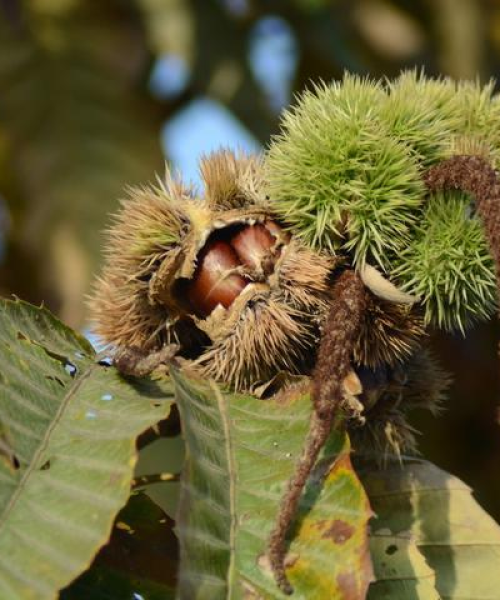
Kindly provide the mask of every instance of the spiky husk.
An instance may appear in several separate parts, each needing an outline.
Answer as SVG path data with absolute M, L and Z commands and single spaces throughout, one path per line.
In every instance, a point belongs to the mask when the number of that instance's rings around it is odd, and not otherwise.
M 206 319 L 193 316 L 174 290 L 178 278 L 189 279 L 195 273 L 197 254 L 214 230 L 234 223 L 262 221 L 274 215 L 265 207 L 261 189 L 259 161 L 255 158 L 220 152 L 202 159 L 201 171 L 206 191 L 202 199 L 170 178 L 154 187 L 132 190 L 110 231 L 105 266 L 90 303 L 95 331 L 109 344 L 118 350 L 125 348 L 153 351 L 168 343 L 180 343 L 182 355 L 194 358 L 199 372 L 238 389 L 249 389 L 272 378 L 281 370 L 303 372 L 311 366 L 322 317 L 327 308 L 328 279 L 337 261 L 330 256 L 314 252 L 297 241 L 287 243 L 268 282 L 249 285 L 227 310 L 220 305 Z
M 389 123 L 392 134 L 397 138 L 405 141 L 418 156 L 422 164 L 428 166 L 444 158 L 459 154 L 473 154 L 487 157 L 498 167 L 500 156 L 500 133 L 498 127 L 498 120 L 500 116 L 500 103 L 498 97 L 493 96 L 495 86 L 493 80 L 483 87 L 478 81 L 474 82 L 466 81 L 456 82 L 449 78 L 430 79 L 415 70 L 402 73 L 400 77 L 393 82 L 387 82 L 389 95 L 385 105 L 381 108 L 382 118 Z
M 108 233 L 109 237 L 105 253 L 105 265 L 90 302 L 90 308 L 95 331 L 107 342 L 115 346 L 129 346 L 143 349 L 157 348 L 167 341 L 174 341 L 180 330 L 186 330 L 186 323 L 177 328 L 176 321 L 186 315 L 169 295 L 168 285 L 162 285 L 157 279 L 165 280 L 167 284 L 173 284 L 178 275 L 188 276 L 194 270 L 196 254 L 220 217 L 229 221 L 249 212 L 262 216 L 264 210 L 258 209 L 259 159 L 244 155 L 237 157 L 229 152 L 220 152 L 201 160 L 202 175 L 205 179 L 206 193 L 203 199 L 196 197 L 194 189 L 184 187 L 167 172 L 164 180 L 147 187 L 130 189 Z
M 492 265 L 481 230 L 474 218 L 472 225 L 466 213 L 457 214 L 458 200 L 440 214 L 452 221 L 443 223 L 440 235 L 433 226 L 439 207 L 428 208 L 424 190 L 412 180 L 421 177 L 424 168 L 455 154 L 480 155 L 497 167 L 500 163 L 500 98 L 493 95 L 493 82 L 483 87 L 477 82 L 455 82 L 450 79 L 429 79 L 415 71 L 409 71 L 384 86 L 347 75 L 343 82 L 317 88 L 301 96 L 297 107 L 285 114 L 282 133 L 272 143 L 266 162 L 267 188 L 278 212 L 309 245 L 347 254 L 354 265 L 364 261 L 381 266 L 390 279 L 406 285 L 405 289 L 420 296 L 425 306 L 425 322 L 449 329 L 464 329 L 476 320 L 489 317 L 493 310 Z M 457 192 L 454 197 L 462 197 L 464 206 L 470 200 Z M 405 148 L 410 157 L 401 155 Z
M 380 108 L 386 100 L 386 93 L 379 84 L 346 74 L 342 83 L 317 86 L 313 92 L 306 92 L 300 97 L 298 105 L 284 115 L 281 134 L 274 138 L 268 153 L 265 170 L 268 193 L 272 200 L 272 206 L 291 227 L 293 233 L 315 248 L 325 248 L 335 253 L 341 250 L 352 253 L 354 263 L 361 263 L 366 260 L 374 261 L 383 267 L 387 265 L 386 256 L 389 251 L 399 252 L 407 243 L 411 229 L 415 223 L 415 213 L 422 201 L 424 191 L 417 162 L 411 154 L 406 144 L 400 142 L 391 134 L 388 126 L 380 116 Z
M 114 346 L 134 347 L 146 350 L 159 348 L 169 338 L 171 331 L 170 315 L 161 306 L 151 303 L 149 296 L 150 283 L 159 265 L 178 253 L 180 245 L 190 224 L 182 204 L 192 202 L 191 193 L 167 174 L 165 181 L 155 186 L 130 189 L 128 195 L 108 232 L 108 241 L 105 251 L 105 266 L 95 285 L 94 293 L 89 303 L 93 329 L 105 342 Z
M 396 304 L 377 297 L 373 294 L 367 292 L 367 307 L 364 313 L 360 336 L 356 343 L 354 350 L 354 363 L 374 369 L 386 364 L 391 366 L 402 362 L 408 358 L 421 342 L 425 334 L 424 320 L 420 308 L 410 305 Z
M 203 157 L 200 161 L 200 171 L 202 180 L 204 184 L 204 197 L 209 206 L 218 211 L 224 211 L 234 209 L 245 208 L 252 205 L 258 205 L 263 203 L 262 178 L 261 160 L 257 156 L 241 153 L 237 155 L 228 151 L 219 151 Z
M 387 124 L 391 135 L 407 144 L 410 150 L 423 165 L 428 165 L 442 158 L 450 146 L 450 141 L 457 131 L 461 128 L 463 120 L 457 107 L 456 92 L 456 85 L 450 78 L 434 79 L 429 79 L 415 69 L 404 72 L 395 80 L 387 82 L 388 96 L 380 107 L 380 116 Z
M 365 369 L 359 371 L 364 390 L 360 400 L 365 406 L 365 424 L 360 427 L 358 422 L 349 427 L 353 447 L 358 454 L 374 457 L 379 462 L 383 463 L 389 456 L 418 453 L 416 438 L 417 432 L 408 421 L 409 412 L 420 409 L 430 411 L 434 416 L 441 412 L 447 389 L 451 381 L 449 374 L 443 370 L 428 349 L 421 348 L 405 363 L 394 368 L 382 369 L 371 371 Z
M 493 96 L 495 85 L 493 81 L 483 86 L 479 81 L 455 81 L 450 78 L 429 78 L 415 69 L 403 72 L 395 81 L 386 81 L 387 98 L 379 104 L 378 114 L 389 128 L 390 135 L 406 143 L 422 165 L 429 166 L 443 159 L 458 154 L 478 154 L 489 158 L 497 168 L 500 157 L 500 133 L 498 127 L 498 120 L 500 116 L 500 102 L 498 96 Z
M 335 264 L 331 257 L 314 252 L 295 241 L 288 246 L 278 264 L 270 290 L 255 294 L 250 302 L 245 301 L 240 310 L 236 300 L 234 310 L 218 319 L 217 327 L 211 327 L 211 336 L 213 343 L 194 363 L 197 370 L 203 375 L 229 384 L 237 390 L 251 390 L 268 381 L 282 370 L 291 373 L 307 373 L 313 364 L 320 333 L 320 323 L 328 309 L 328 279 Z
M 425 322 L 444 329 L 465 331 L 475 321 L 487 319 L 493 314 L 496 306 L 496 286 L 494 265 L 486 240 L 482 223 L 474 213 L 470 197 L 455 191 L 435 194 L 429 197 L 427 207 L 417 228 L 415 236 L 410 245 L 393 260 L 397 266 L 393 274 L 404 290 L 419 297 L 425 309 Z
M 425 307 L 425 323 L 450 330 L 459 329 L 463 332 L 476 321 L 490 318 L 496 304 L 492 262 L 482 227 L 477 218 L 471 215 L 474 199 L 464 193 L 454 192 L 447 207 L 445 198 L 431 196 L 425 204 L 411 244 L 390 262 L 397 268 L 390 274 L 404 284 L 404 289 L 420 297 Z M 498 97 L 493 97 L 494 86 L 493 81 L 483 87 L 477 82 L 454 82 L 450 79 L 430 80 L 413 72 L 404 74 L 391 88 L 391 94 L 400 91 L 400 102 L 410 108 L 413 115 L 422 117 L 413 121 L 411 144 L 420 152 L 422 164 L 428 165 L 454 155 L 477 155 L 498 166 L 500 155 L 500 135 L 498 127 L 500 105 Z M 434 117 L 429 111 L 426 119 L 424 114 L 429 104 L 435 108 Z
M 500 165 L 500 133 L 498 125 L 500 117 L 500 104 L 499 97 L 494 95 L 495 84 L 493 80 L 484 86 L 477 82 L 460 82 L 456 84 L 457 88 L 455 98 L 458 112 L 460 116 L 460 122 L 445 154 L 444 159 L 459 154 L 473 154 L 482 156 L 488 159 L 497 169 Z

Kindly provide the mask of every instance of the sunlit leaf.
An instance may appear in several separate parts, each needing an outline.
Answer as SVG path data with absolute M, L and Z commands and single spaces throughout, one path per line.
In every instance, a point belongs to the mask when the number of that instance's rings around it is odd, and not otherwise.
M 145 447 L 140 451 L 139 458 L 135 473 L 135 488 L 141 490 L 167 514 L 175 520 L 178 503 L 179 491 L 179 478 L 184 459 L 184 442 L 181 436 L 167 438 L 160 438 Z
M 370 587 L 369 600 L 379 600 L 389 598 L 423 600 L 443 599 L 448 600 L 496 600 L 500 595 L 500 527 L 474 500 L 470 488 L 457 478 L 424 461 L 413 459 L 405 461 L 404 465 L 394 464 L 384 470 L 362 470 L 361 477 L 377 517 L 371 522 L 371 549 L 377 581 Z

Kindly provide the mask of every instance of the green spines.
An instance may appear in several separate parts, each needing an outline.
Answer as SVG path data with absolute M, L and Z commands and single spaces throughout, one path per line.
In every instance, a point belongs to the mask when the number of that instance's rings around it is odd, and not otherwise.
M 498 98 L 493 96 L 494 82 L 490 81 L 487 85 L 481 86 L 479 82 L 455 82 L 450 79 L 428 79 L 415 71 L 404 72 L 396 81 L 387 83 L 388 96 L 386 102 L 381 107 L 382 118 L 388 122 L 392 133 L 395 137 L 408 143 L 422 165 L 427 166 L 452 155 L 461 154 L 478 154 L 485 155 L 498 167 L 500 156 L 500 130 L 498 126 L 500 115 L 500 103 Z
M 425 308 L 425 323 L 449 330 L 459 328 L 462 332 L 475 321 L 488 318 L 493 314 L 496 304 L 496 286 L 493 261 L 490 255 L 480 220 L 472 211 L 471 199 L 458 191 L 431 195 L 411 243 L 394 261 L 398 265 L 393 274 L 405 290 L 419 297 Z
M 481 154 L 490 160 L 497 169 L 500 165 L 500 131 L 499 127 L 500 113 L 500 104 L 498 96 L 493 96 L 494 85 L 492 81 L 482 88 L 478 82 L 464 82 L 458 85 L 456 96 L 457 108 L 461 118 L 460 126 L 457 131 L 451 150 L 448 154 Z
M 407 144 L 410 151 L 420 163 L 425 166 L 441 158 L 449 147 L 451 138 L 461 127 L 462 120 L 457 109 L 456 92 L 456 85 L 450 80 L 430 80 L 414 71 L 409 71 L 403 73 L 398 79 L 387 84 L 388 95 L 384 98 L 379 107 L 381 119 L 388 125 L 390 133 L 394 138 Z
M 282 134 L 274 140 L 267 158 L 267 177 L 269 194 L 273 201 L 273 207 L 291 226 L 295 234 L 314 247 L 333 251 L 348 250 L 353 252 L 355 262 L 359 263 L 371 258 L 384 267 L 386 250 L 398 251 L 407 243 L 416 208 L 420 206 L 423 193 L 423 186 L 417 164 L 406 147 L 391 136 L 378 115 L 380 103 L 384 101 L 386 94 L 378 84 L 348 76 L 342 84 L 317 87 L 314 93 L 306 92 L 295 109 L 285 114 Z
M 358 266 L 366 262 L 381 268 L 392 281 L 421 298 L 428 323 L 448 329 L 464 329 L 472 322 L 489 317 L 495 305 L 494 269 L 481 224 L 477 218 L 469 216 L 470 199 L 459 193 L 429 197 L 423 183 L 423 174 L 428 167 L 456 154 L 483 155 L 497 167 L 500 163 L 500 99 L 493 96 L 493 83 L 482 88 L 478 83 L 458 82 L 447 79 L 430 80 L 414 70 L 385 85 L 346 74 L 342 82 L 318 86 L 300 97 L 296 106 L 284 114 L 282 133 L 273 140 L 265 162 L 267 190 L 273 208 L 294 233 L 314 248 L 348 255 L 353 265 Z

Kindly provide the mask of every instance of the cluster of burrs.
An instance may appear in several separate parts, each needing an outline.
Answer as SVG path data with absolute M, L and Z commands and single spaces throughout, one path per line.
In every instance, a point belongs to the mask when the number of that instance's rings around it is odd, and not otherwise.
M 303 490 L 320 451 L 334 426 L 351 428 L 357 452 L 375 452 L 378 457 L 415 450 L 413 431 L 405 414 L 415 406 L 437 411 L 448 380 L 423 345 L 428 327 L 465 330 L 477 320 L 489 318 L 497 305 L 500 221 L 499 189 L 495 168 L 500 155 L 499 102 L 489 87 L 426 79 L 412 72 L 384 84 L 347 76 L 342 83 L 321 86 L 303 95 L 294 109 L 284 114 L 282 133 L 274 139 L 264 160 L 223 151 L 202 159 L 201 172 L 204 188 L 200 194 L 168 176 L 155 186 L 132 190 L 110 231 L 106 263 L 91 303 L 97 331 L 115 350 L 115 362 L 126 374 L 143 375 L 168 360 L 174 352 L 197 372 L 240 391 L 264 395 L 293 374 L 311 378 L 313 405 L 310 433 L 281 503 L 268 552 L 277 583 L 285 593 L 293 592 L 285 573 L 286 538 Z

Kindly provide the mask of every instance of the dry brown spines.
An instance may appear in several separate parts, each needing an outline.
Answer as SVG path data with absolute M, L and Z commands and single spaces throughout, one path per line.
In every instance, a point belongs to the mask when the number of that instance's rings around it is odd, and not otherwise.
M 261 159 L 257 156 L 240 153 L 238 156 L 231 152 L 221 150 L 202 158 L 200 162 L 200 170 L 204 185 L 204 197 L 211 207 L 221 210 L 238 209 L 264 203 L 264 197 L 262 192 Z
M 292 373 L 307 373 L 312 367 L 320 333 L 319 326 L 328 307 L 328 287 L 330 274 L 335 265 L 334 259 L 325 255 L 319 255 L 293 240 L 284 250 L 267 282 L 249 285 L 229 309 L 218 308 L 204 321 L 197 321 L 198 326 L 211 338 L 212 344 L 195 362 L 202 375 L 227 383 L 240 390 L 250 390 L 267 381 L 282 370 Z
M 281 370 L 302 374 L 312 367 L 315 346 L 319 339 L 319 325 L 328 307 L 327 294 L 329 278 L 337 260 L 324 254 L 318 254 L 293 240 L 275 220 L 260 192 L 260 161 L 256 158 L 220 152 L 202 160 L 201 168 L 206 192 L 201 199 L 167 176 L 167 181 L 155 187 L 132 190 L 110 232 L 106 263 L 91 303 L 97 333 L 116 348 L 131 347 L 143 350 L 156 350 L 166 343 L 179 343 L 181 354 L 192 357 L 201 373 L 240 390 L 248 390 L 275 376 Z
M 409 423 L 409 414 L 414 410 L 423 409 L 435 415 L 440 412 L 451 380 L 450 376 L 439 364 L 428 349 L 420 348 L 406 361 L 400 365 L 379 367 L 373 370 L 361 368 L 358 372 L 363 388 L 362 394 L 358 397 L 364 406 L 365 424 L 360 427 L 356 422 L 349 428 L 353 447 L 358 454 L 372 456 L 382 463 L 390 456 L 398 456 L 417 453 L 416 431 Z
M 229 384 L 236 390 L 249 390 L 269 380 L 281 370 L 292 372 L 300 372 L 300 368 L 304 366 L 304 360 L 309 350 L 314 346 L 315 339 L 312 331 L 301 323 L 300 316 L 285 308 L 280 304 L 262 298 L 261 303 L 257 297 L 252 308 L 245 308 L 233 331 L 215 340 L 209 348 L 195 361 L 195 365 L 204 376 Z
M 288 245 L 288 250 L 279 264 L 277 284 L 283 293 L 285 301 L 302 312 L 310 312 L 323 322 L 329 307 L 329 298 L 330 280 L 333 272 L 343 264 L 342 259 L 323 253 L 314 252 L 300 242 L 292 239 Z
M 109 231 L 105 265 L 101 277 L 97 280 L 90 307 L 95 330 L 106 342 L 118 347 L 156 348 L 166 341 L 176 341 L 176 320 L 183 317 L 183 311 L 171 289 L 177 278 L 191 276 L 196 266 L 197 254 L 209 235 L 212 227 L 219 217 L 218 212 L 228 221 L 237 219 L 234 208 L 245 203 L 235 201 L 234 196 L 236 192 L 243 198 L 245 181 L 253 180 L 248 174 L 253 171 L 256 160 L 241 158 L 241 165 L 231 153 L 218 153 L 212 161 L 205 159 L 204 168 L 208 178 L 207 186 L 213 194 L 212 200 L 196 198 L 192 189 L 186 188 L 167 173 L 165 179 L 154 186 L 131 189 Z M 224 189 L 230 199 L 225 203 L 221 200 Z M 253 200 L 247 199 L 246 204 L 253 206 Z M 221 176 L 217 187 L 217 172 Z
M 382 299 L 367 291 L 366 304 L 366 309 L 362 317 L 362 321 L 360 335 L 355 344 L 353 357 L 356 364 L 374 368 L 387 364 L 392 365 L 403 362 L 421 343 L 426 334 L 423 316 L 419 308 L 408 304 L 399 304 Z
M 169 314 L 150 301 L 150 285 L 159 266 L 165 263 L 171 255 L 176 253 L 189 223 L 182 208 L 183 202 L 191 201 L 189 191 L 168 177 L 160 187 L 148 187 L 129 190 L 129 197 L 122 202 L 122 207 L 109 231 L 105 266 L 96 283 L 94 293 L 89 303 L 94 329 L 104 341 L 117 347 L 122 346 L 150 349 L 158 348 L 169 338 Z

